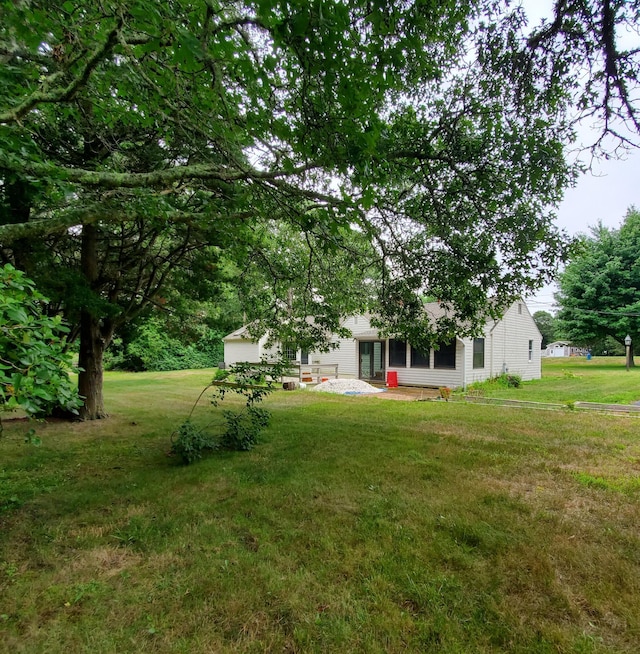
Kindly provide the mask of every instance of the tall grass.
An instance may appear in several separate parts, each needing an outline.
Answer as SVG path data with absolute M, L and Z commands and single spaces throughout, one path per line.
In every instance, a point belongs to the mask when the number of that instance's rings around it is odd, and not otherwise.
M 636 652 L 640 632 L 639 425 L 638 419 L 509 409 L 451 403 L 391 402 L 375 397 L 342 397 L 303 392 L 277 392 L 266 402 L 274 417 L 262 443 L 250 453 L 219 453 L 191 467 L 181 467 L 168 455 L 170 435 L 211 373 L 199 372 L 106 375 L 109 420 L 85 424 L 51 423 L 38 427 L 44 444 L 37 449 L 22 442 L 26 424 L 7 424 L 0 449 L 0 651 L 5 652 L 583 652 Z M 202 404 L 194 419 L 207 422 L 215 410 Z

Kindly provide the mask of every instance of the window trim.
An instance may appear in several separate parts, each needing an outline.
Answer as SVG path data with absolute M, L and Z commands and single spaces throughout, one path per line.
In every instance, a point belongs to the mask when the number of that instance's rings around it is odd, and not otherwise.
M 284 343 L 282 346 L 282 355 L 283 359 L 290 361 L 296 361 L 298 351 L 294 344 L 288 343 Z

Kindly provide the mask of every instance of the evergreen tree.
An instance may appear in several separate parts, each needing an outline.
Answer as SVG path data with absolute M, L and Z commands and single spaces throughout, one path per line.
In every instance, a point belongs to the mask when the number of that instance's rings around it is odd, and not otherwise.
M 632 348 L 640 342 L 640 211 L 630 207 L 619 229 L 611 229 L 599 224 L 591 230 L 591 235 L 583 238 L 580 251 L 567 266 L 559 281 L 560 290 L 555 299 L 561 308 L 558 314 L 558 325 L 563 334 L 573 342 L 585 345 L 593 345 L 609 336 L 622 346 L 627 335 L 632 337 Z

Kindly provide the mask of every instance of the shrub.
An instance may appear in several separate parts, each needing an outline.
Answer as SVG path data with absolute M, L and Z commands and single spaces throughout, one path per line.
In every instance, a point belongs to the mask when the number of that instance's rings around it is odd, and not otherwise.
M 500 375 L 497 379 L 499 384 L 509 388 L 519 388 L 522 384 L 522 380 L 520 376 L 511 374 L 505 374 Z
M 270 421 L 270 413 L 264 409 L 253 407 L 249 407 L 241 411 L 233 411 L 225 410 L 223 413 L 226 425 L 226 429 L 220 440 L 220 446 L 225 449 L 239 451 L 247 451 L 252 449 L 257 443 L 260 432 L 267 427 Z
M 185 464 L 189 464 L 202 457 L 204 453 L 217 449 L 218 445 L 214 437 L 208 434 L 202 429 L 197 427 L 188 419 L 180 425 L 172 440 L 171 454 L 179 456 Z
M 497 388 L 519 388 L 522 384 L 522 380 L 520 376 L 508 373 L 504 373 L 481 382 L 475 382 L 468 387 L 468 391 L 476 393 L 487 390 L 493 390 Z
M 218 371 L 213 381 L 204 388 L 195 402 L 187 419 L 178 429 L 176 438 L 172 438 L 172 454 L 179 455 L 184 463 L 188 464 L 201 457 L 205 452 L 220 449 L 239 451 L 248 451 L 254 447 L 262 430 L 268 426 L 270 419 L 270 411 L 254 406 L 271 393 L 274 388 L 276 381 L 289 366 L 289 362 L 269 363 L 264 362 L 260 364 L 239 363 L 224 371 Z M 225 426 L 224 431 L 218 440 L 193 425 L 191 417 L 200 400 L 211 386 L 217 386 L 211 401 L 213 406 L 218 406 L 229 392 L 245 397 L 245 406 L 239 410 L 222 410 Z
M 58 408 L 75 413 L 82 403 L 68 373 L 72 369 L 71 354 L 66 351 L 65 335 L 68 331 L 60 316 L 48 316 L 42 311 L 47 301 L 35 288 L 34 283 L 21 272 L 7 264 L 0 268 L 0 412 L 21 409 L 31 417 L 43 417 L 51 414 L 53 410 Z
M 214 330 L 207 329 L 196 342 L 186 344 L 168 333 L 164 324 L 157 318 L 146 319 L 136 330 L 134 337 L 127 342 L 115 338 L 105 357 L 105 369 L 140 371 L 160 371 L 205 368 L 214 368 L 223 357 L 223 348 L 222 335 Z

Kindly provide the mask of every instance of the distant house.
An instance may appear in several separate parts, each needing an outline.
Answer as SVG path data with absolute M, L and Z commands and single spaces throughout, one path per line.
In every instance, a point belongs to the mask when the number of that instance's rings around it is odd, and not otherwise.
M 347 318 L 343 323 L 351 332 L 351 338 L 333 337 L 336 348 L 328 353 L 305 352 L 284 347 L 285 356 L 305 366 L 337 364 L 339 377 L 354 378 L 383 383 L 387 380 L 389 373 L 394 373 L 399 384 L 429 387 L 461 387 L 507 372 L 521 376 L 523 380 L 541 378 L 541 335 L 525 303 L 517 302 L 509 308 L 500 320 L 487 320 L 481 335 L 475 338 L 456 338 L 449 344 L 442 344 L 439 349 L 423 352 L 398 339 L 381 337 L 377 329 L 371 326 L 369 317 L 360 315 Z M 230 365 L 242 361 L 255 362 L 275 354 L 276 350 L 266 346 L 267 338 L 251 339 L 246 326 L 224 337 L 225 364 Z M 436 313 L 441 310 L 437 303 L 424 306 L 426 311 Z
M 587 354 L 587 349 L 574 346 L 568 341 L 557 341 L 547 345 L 546 350 L 543 350 L 542 355 L 546 357 L 557 357 L 580 356 Z

